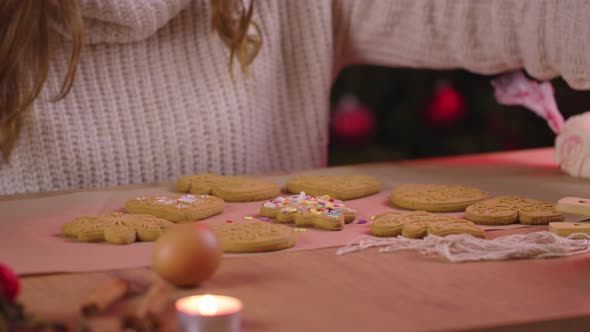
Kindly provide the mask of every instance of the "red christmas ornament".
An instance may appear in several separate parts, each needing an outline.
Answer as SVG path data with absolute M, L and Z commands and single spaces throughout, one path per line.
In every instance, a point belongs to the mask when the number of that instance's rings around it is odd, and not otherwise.
M 448 84 L 444 84 L 437 88 L 431 101 L 427 107 L 426 114 L 426 119 L 429 124 L 436 127 L 444 127 L 452 125 L 456 123 L 464 117 L 466 110 L 464 98 L 458 91 Z
M 358 102 L 357 98 L 351 97 L 344 97 L 338 104 L 334 110 L 332 122 L 332 132 L 335 139 L 341 141 L 352 143 L 366 142 L 368 140 L 373 136 L 375 130 L 376 122 L 374 113 L 369 110 L 366 106 Z
M 16 274 L 7 266 L 1 263 L 0 264 L 0 297 L 1 299 L 10 303 L 14 302 L 18 295 L 20 290 L 20 285 L 19 280 Z

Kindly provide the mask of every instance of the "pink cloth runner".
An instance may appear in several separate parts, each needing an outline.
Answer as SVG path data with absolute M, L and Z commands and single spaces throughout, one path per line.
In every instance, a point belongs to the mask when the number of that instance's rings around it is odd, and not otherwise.
M 105 191 L 85 192 L 41 198 L 0 202 L 0 261 L 9 265 L 19 274 L 28 274 L 95 271 L 150 266 L 153 243 L 138 243 L 122 246 L 102 244 L 75 243 L 59 236 L 61 224 L 80 216 L 102 214 L 122 209 L 126 200 L 145 195 L 170 194 L 172 189 L 163 186 L 140 189 L 130 189 L 118 191 Z M 521 195 L 543 200 L 554 201 L 565 196 L 583 196 L 587 192 L 588 182 L 569 177 L 552 168 L 542 166 L 514 166 L 515 161 L 506 161 L 501 168 L 497 164 L 485 165 L 484 156 L 479 156 L 474 164 L 467 161 L 460 165 L 438 161 L 430 163 L 391 164 L 357 167 L 353 166 L 310 171 L 311 174 L 369 174 L 383 179 L 384 187 L 381 193 L 363 198 L 345 202 L 357 211 L 357 217 L 353 224 L 346 225 L 344 230 L 334 232 L 311 229 L 298 233 L 298 244 L 289 251 L 342 246 L 360 235 L 368 232 L 369 224 L 358 224 L 359 219 L 368 219 L 373 215 L 394 209 L 389 203 L 389 194 L 393 186 L 404 183 L 436 183 L 459 184 L 479 187 L 493 195 L 510 194 Z M 226 203 L 225 212 L 202 222 L 224 222 L 228 220 L 243 222 L 245 216 L 257 217 L 261 202 L 247 203 Z M 268 177 L 278 183 L 284 183 L 286 177 Z M 585 218 L 569 216 L 567 220 L 578 221 Z M 530 161 L 536 158 L 529 153 L 525 159 Z M 511 225 L 500 229 L 522 227 L 522 225 Z M 492 154 L 490 158 L 496 160 L 502 155 Z
M 120 192 L 90 192 L 23 201 L 1 202 L 0 206 L 3 212 L 0 222 L 0 260 L 12 267 L 18 274 L 27 274 L 65 272 L 85 272 L 147 266 L 151 265 L 151 253 L 154 243 L 135 243 L 130 245 L 120 246 L 106 244 L 78 243 L 59 236 L 62 224 L 76 217 L 110 212 L 120 210 L 126 199 L 147 194 L 165 194 L 170 192 L 163 190 L 148 190 Z M 361 234 L 367 234 L 370 223 L 358 224 L 359 220 L 369 220 L 373 214 L 394 210 L 388 203 L 389 192 L 381 192 L 379 194 L 347 202 L 347 205 L 357 210 L 357 217 L 353 223 L 345 226 L 343 231 L 326 231 L 307 228 L 306 232 L 298 232 L 298 244 L 289 251 L 341 246 Z M 200 222 L 207 223 L 225 223 L 228 219 L 235 223 L 244 222 L 244 216 L 258 217 L 258 212 L 261 202 L 250 203 L 226 203 L 224 213 Z M 509 227 L 520 227 L 518 224 Z

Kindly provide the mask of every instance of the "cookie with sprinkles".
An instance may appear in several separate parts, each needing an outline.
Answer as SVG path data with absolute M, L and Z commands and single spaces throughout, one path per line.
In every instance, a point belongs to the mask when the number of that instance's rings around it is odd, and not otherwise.
M 202 220 L 220 213 L 224 211 L 224 201 L 220 198 L 214 196 L 204 195 L 196 195 L 188 194 L 186 195 L 156 196 L 139 197 L 127 201 L 125 207 L 127 212 L 131 214 L 147 214 L 166 219 L 175 223 L 182 222 Z
M 243 176 L 225 176 L 214 174 L 199 174 L 197 175 L 183 176 L 178 179 L 176 185 L 178 191 L 183 192 L 189 192 L 195 195 L 211 195 L 219 197 L 228 202 L 240 202 L 259 201 L 277 197 L 280 193 L 280 186 L 274 182 Z
M 299 194 L 286 197 L 278 197 L 263 203 L 260 210 L 260 215 L 264 217 L 273 218 L 282 223 L 293 223 L 299 227 L 313 227 L 328 230 L 342 230 L 344 224 L 352 222 L 355 218 L 355 210 L 347 207 L 342 201 L 326 196 L 319 196 L 307 195 L 304 191 Z
M 504 225 L 518 223 L 530 225 L 546 225 L 552 222 L 560 222 L 565 220 L 566 214 L 556 210 L 556 204 L 517 196 L 505 195 L 507 196 L 499 196 L 470 206 L 466 209 L 465 214 L 466 218 L 478 224 L 489 225 Z
M 288 192 L 295 194 L 305 192 L 310 195 L 317 195 L 315 196 L 327 195 L 333 198 L 341 200 L 350 200 L 374 194 L 380 192 L 382 185 L 380 180 L 372 176 L 358 175 L 312 175 L 308 176 L 294 176 L 287 180 L 286 187 Z

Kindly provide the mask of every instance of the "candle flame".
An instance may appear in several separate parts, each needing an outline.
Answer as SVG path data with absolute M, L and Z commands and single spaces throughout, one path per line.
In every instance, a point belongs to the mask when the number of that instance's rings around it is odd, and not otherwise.
M 198 309 L 201 314 L 207 316 L 212 316 L 216 314 L 217 313 L 217 309 L 218 307 L 216 299 L 211 295 L 206 294 L 208 295 L 205 295 L 199 300 L 198 305 Z

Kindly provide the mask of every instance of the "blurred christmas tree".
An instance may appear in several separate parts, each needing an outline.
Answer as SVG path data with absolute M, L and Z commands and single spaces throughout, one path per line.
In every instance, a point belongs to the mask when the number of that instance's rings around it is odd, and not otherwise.
M 464 71 L 441 71 L 406 69 L 394 69 L 371 66 L 358 66 L 345 69 L 335 83 L 331 95 L 332 113 L 331 139 L 329 161 L 331 165 L 390 160 L 408 159 L 553 146 L 554 135 L 544 120 L 524 108 L 499 105 L 495 100 L 490 82 L 493 77 L 478 75 Z M 562 79 L 552 80 L 558 105 L 565 118 L 586 111 L 590 103 L 590 92 L 573 91 Z

